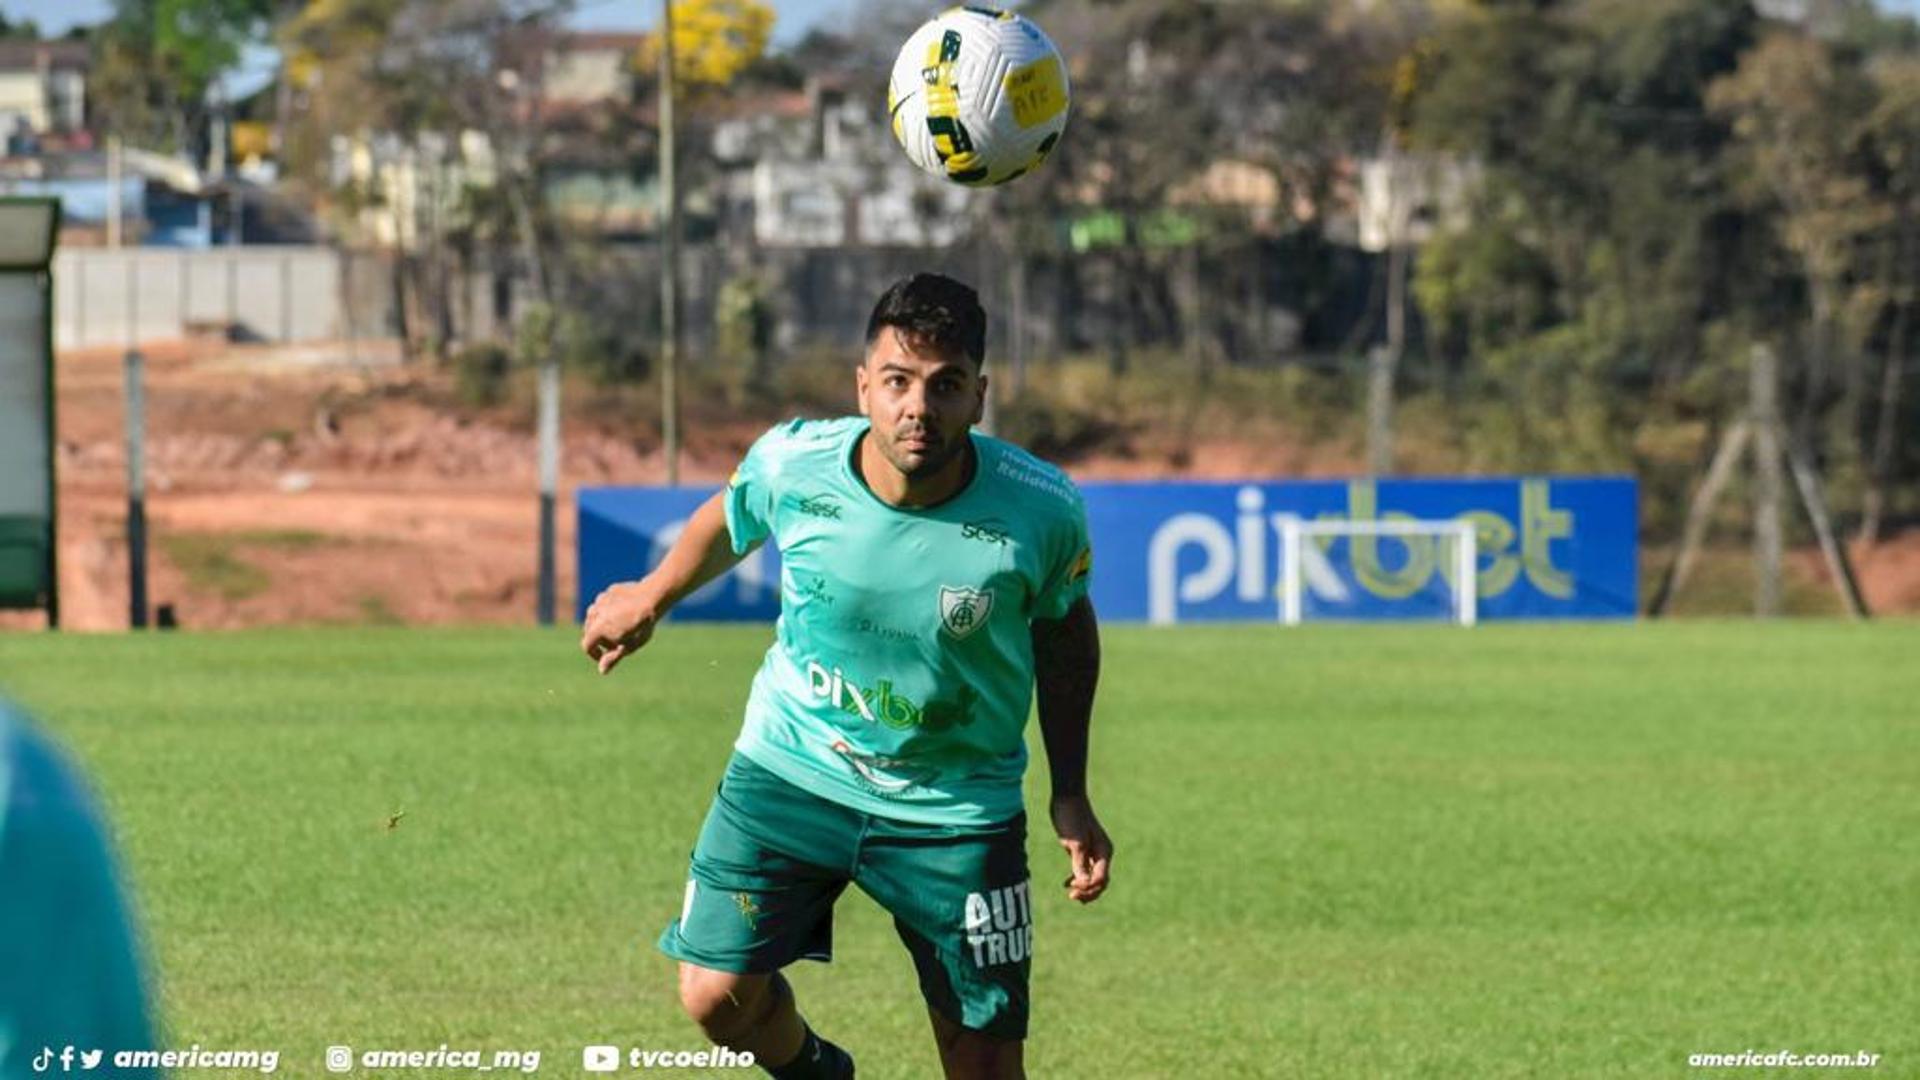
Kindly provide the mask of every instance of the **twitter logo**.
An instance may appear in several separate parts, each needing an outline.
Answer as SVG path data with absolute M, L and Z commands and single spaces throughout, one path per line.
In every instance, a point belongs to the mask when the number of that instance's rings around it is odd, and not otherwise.
M 101 1062 L 104 1051 L 97 1049 L 80 1052 L 80 1059 L 83 1069 L 88 1070 L 95 1069 Z

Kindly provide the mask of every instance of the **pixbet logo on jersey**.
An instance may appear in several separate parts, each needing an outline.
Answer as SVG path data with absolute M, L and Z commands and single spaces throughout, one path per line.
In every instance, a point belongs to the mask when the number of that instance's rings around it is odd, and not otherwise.
M 955 700 L 934 700 L 922 705 L 895 691 L 891 680 L 881 678 L 872 689 L 862 689 L 836 665 L 830 670 L 816 661 L 808 661 L 806 671 L 811 695 L 816 699 L 830 702 L 847 713 L 896 730 L 917 729 L 936 731 L 971 723 L 972 709 L 979 695 L 971 686 L 960 685 Z

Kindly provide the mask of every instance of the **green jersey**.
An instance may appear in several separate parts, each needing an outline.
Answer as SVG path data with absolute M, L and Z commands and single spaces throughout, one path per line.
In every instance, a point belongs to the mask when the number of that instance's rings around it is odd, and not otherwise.
M 852 418 L 782 423 L 756 442 L 729 483 L 725 501 L 728 530 L 736 554 L 770 539 L 781 555 L 781 610 L 772 644 L 754 681 L 737 750 L 770 772 L 827 799 L 877 815 L 933 824 L 984 824 L 1008 819 L 1023 809 L 1024 731 L 1034 680 L 1030 620 L 1059 618 L 1086 593 L 1091 559 L 1081 498 L 1064 473 L 1011 444 L 979 434 L 970 435 L 978 464 L 967 487 L 938 506 L 908 509 L 885 504 L 862 481 L 853 458 L 869 423 Z

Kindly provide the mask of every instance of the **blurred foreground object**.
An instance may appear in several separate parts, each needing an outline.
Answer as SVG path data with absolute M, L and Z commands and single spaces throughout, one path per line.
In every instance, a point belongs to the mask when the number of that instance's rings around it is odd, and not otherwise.
M 67 1047 L 105 1051 L 109 1065 L 116 1050 L 144 1050 L 153 1046 L 142 957 L 104 824 L 95 801 L 77 768 L 18 712 L 0 700 L 0 1080 L 34 1076 L 33 1060 L 49 1051 L 56 1057 Z M 108 1069 L 104 1076 L 155 1076 L 151 1069 Z

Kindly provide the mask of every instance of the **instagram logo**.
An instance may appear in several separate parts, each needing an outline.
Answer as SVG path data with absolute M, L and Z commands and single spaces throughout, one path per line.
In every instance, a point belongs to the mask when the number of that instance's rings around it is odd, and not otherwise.
M 353 1052 L 349 1046 L 331 1046 L 326 1050 L 325 1061 L 327 1071 L 335 1073 L 343 1073 L 351 1071 L 353 1067 Z

